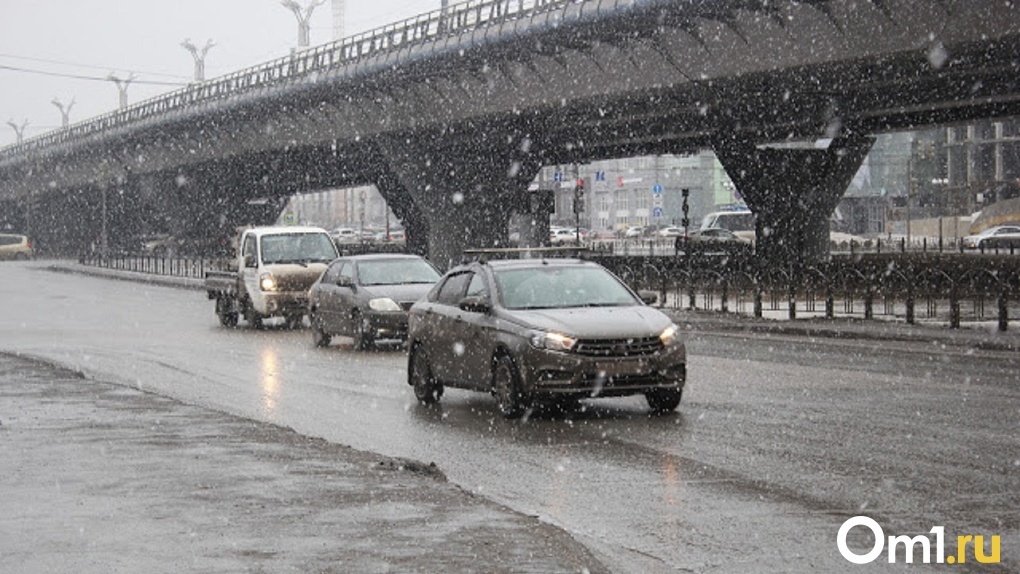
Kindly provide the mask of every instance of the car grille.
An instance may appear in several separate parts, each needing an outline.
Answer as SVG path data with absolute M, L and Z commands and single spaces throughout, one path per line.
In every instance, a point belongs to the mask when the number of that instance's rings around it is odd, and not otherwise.
M 628 339 L 586 340 L 579 340 L 575 347 L 575 352 L 582 355 L 598 357 L 627 357 L 651 355 L 661 350 L 664 346 L 660 337 L 651 337 Z

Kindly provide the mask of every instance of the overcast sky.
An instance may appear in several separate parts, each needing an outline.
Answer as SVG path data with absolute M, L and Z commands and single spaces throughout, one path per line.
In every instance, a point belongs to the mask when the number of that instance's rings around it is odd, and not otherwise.
M 52 102 L 56 97 L 65 107 L 74 99 L 69 118 L 73 123 L 113 111 L 118 107 L 118 89 L 106 78 L 112 73 L 119 78 L 136 77 L 127 89 L 130 104 L 182 86 L 194 77 L 194 58 L 179 44 L 188 38 L 200 49 L 211 39 L 215 44 L 204 59 L 207 80 L 286 55 L 297 43 L 297 18 L 277 0 L 0 0 L 0 148 L 16 142 L 16 131 L 6 123 L 11 120 L 20 127 L 27 120 L 24 136 L 29 138 L 60 127 L 62 113 Z M 346 0 L 345 32 L 347 36 L 438 9 L 442 0 Z M 316 8 L 311 19 L 311 45 L 326 43 L 333 39 L 332 0 Z M 312 0 L 297 0 L 304 7 Z

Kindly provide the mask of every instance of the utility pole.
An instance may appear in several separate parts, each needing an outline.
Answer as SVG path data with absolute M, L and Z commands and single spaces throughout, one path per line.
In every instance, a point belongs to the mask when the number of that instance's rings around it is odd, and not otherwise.
M 281 5 L 291 10 L 294 14 L 298 23 L 298 48 L 306 48 L 309 46 L 310 31 L 310 19 L 315 8 L 323 4 L 326 0 L 312 0 L 305 8 L 298 4 L 296 0 L 282 0 Z
M 136 77 L 135 73 L 130 73 L 128 79 L 121 79 L 111 72 L 106 79 L 113 82 L 117 87 L 119 94 L 119 109 L 123 110 L 128 107 L 128 102 L 127 91 L 130 84 Z
M 6 123 L 14 129 L 16 134 L 16 143 L 20 145 L 23 143 L 24 135 L 24 131 L 28 124 L 28 120 L 24 120 L 20 125 L 16 124 L 13 119 L 9 119 Z
M 203 82 L 205 79 L 205 58 L 207 53 L 215 44 L 211 39 L 207 41 L 204 47 L 200 49 L 191 43 L 190 39 L 185 39 L 180 45 L 190 52 L 194 60 L 194 78 L 196 82 Z
M 70 109 L 75 105 L 75 100 L 73 97 L 69 104 L 65 107 L 59 99 L 55 97 L 51 102 L 55 106 L 59 109 L 62 117 L 62 128 L 68 128 L 70 121 L 69 123 Z

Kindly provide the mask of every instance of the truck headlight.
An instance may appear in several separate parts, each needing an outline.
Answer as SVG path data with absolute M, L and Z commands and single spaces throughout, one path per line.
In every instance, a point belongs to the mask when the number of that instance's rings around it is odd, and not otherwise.
M 678 325 L 672 324 L 660 333 L 659 337 L 665 347 L 671 346 L 680 343 L 679 330 Z
M 401 307 L 392 298 L 385 297 L 381 298 L 377 298 L 369 300 L 369 308 L 375 311 L 400 311 Z
M 575 345 L 577 341 L 573 338 L 562 334 L 553 332 L 536 331 L 531 334 L 530 343 L 537 348 L 558 351 L 570 351 Z
M 276 291 L 278 287 L 277 283 L 274 277 L 270 274 L 265 274 L 260 277 L 259 282 L 259 286 L 262 291 Z

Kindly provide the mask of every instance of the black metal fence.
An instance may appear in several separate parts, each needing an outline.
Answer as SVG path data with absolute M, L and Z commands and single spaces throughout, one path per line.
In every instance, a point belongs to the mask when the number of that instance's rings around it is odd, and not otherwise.
M 984 255 L 975 253 L 865 254 L 835 256 L 823 264 L 780 268 L 763 266 L 753 255 L 737 253 L 706 253 L 686 255 L 650 257 L 593 256 L 595 260 L 612 270 L 635 288 L 658 292 L 661 305 L 679 309 L 698 309 L 784 319 L 803 317 L 852 317 L 867 320 L 887 320 L 943 324 L 955 329 L 966 323 L 994 322 L 998 330 L 1007 331 L 1011 317 L 1020 313 L 1020 258 L 1007 255 Z
M 835 256 L 819 265 L 767 267 L 749 251 L 709 250 L 658 256 L 628 256 L 588 251 L 585 256 L 607 267 L 636 289 L 654 291 L 659 294 L 659 304 L 669 308 L 707 310 L 776 319 L 848 317 L 852 318 L 938 324 L 956 329 L 967 323 L 993 323 L 1000 332 L 1008 330 L 1011 317 L 1020 317 L 1020 256 L 971 253 L 860 253 Z M 83 254 L 79 261 L 85 265 L 143 273 L 203 279 L 207 270 L 230 270 L 234 259 L 121 255 L 110 257 Z M 343 253 L 378 251 L 380 246 L 356 246 Z M 392 251 L 403 248 L 394 244 Z
M 87 266 L 156 275 L 191 278 L 204 278 L 207 271 L 214 270 L 229 270 L 234 263 L 234 259 L 197 257 L 141 255 L 121 254 L 104 257 L 98 254 L 81 254 L 79 258 L 79 263 Z

